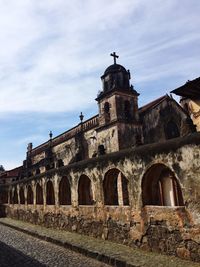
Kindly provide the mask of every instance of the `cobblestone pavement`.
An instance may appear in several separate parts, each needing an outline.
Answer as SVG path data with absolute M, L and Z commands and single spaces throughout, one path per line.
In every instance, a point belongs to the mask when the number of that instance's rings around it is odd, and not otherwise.
M 111 266 L 89 258 L 88 258 L 80 254 L 45 241 L 36 238 L 5 226 L 0 225 L 0 267 L 23 267 L 27 266 L 36 267 L 50 266 L 55 267 L 91 267 L 106 267 Z
M 65 267 L 82 266 L 105 267 L 110 265 L 118 267 L 126 266 L 127 267 L 174 267 L 200 267 L 200 264 L 185 260 L 172 256 L 168 256 L 153 252 L 144 251 L 139 249 L 136 249 L 120 244 L 75 233 L 57 229 L 48 228 L 9 218 L 0 218 L 0 267 L 9 266 L 39 266 L 60 266 Z M 1 244 L 2 246 L 2 255 L 1 252 Z M 31 237 L 33 236 L 38 238 L 38 239 Z M 70 251 L 66 249 L 70 247 Z M 48 240 L 48 243 L 43 240 Z M 58 246 L 53 244 L 60 244 Z M 86 257 L 81 255 L 88 255 Z M 93 260 L 95 259 L 100 261 Z

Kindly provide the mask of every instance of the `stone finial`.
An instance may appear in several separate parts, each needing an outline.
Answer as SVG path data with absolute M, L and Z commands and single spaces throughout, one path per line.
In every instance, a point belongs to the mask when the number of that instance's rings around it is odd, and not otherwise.
M 50 140 L 52 140 L 53 134 L 51 130 L 49 134 Z
M 32 143 L 29 143 L 27 147 L 27 152 L 31 152 L 32 151 L 32 147 L 33 147 Z
M 83 112 L 81 112 L 79 117 L 82 124 L 84 116 L 82 113 Z

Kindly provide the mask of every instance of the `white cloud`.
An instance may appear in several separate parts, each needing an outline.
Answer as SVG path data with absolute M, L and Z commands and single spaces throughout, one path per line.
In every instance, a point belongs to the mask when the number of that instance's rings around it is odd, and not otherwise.
M 9 0 L 5 1 L 1 0 L 0 19 L 1 34 L 0 39 L 0 89 L 1 93 L 0 106 L 0 112 L 19 111 L 33 111 L 52 112 L 69 111 L 77 109 L 80 105 L 84 108 L 88 107 L 95 96 L 101 85 L 99 77 L 107 65 L 112 62 L 107 53 L 117 49 L 121 56 L 119 61 L 131 69 L 137 69 L 139 80 L 156 79 L 155 73 L 162 75 L 167 67 L 169 76 L 171 71 L 181 70 L 176 57 L 180 58 L 173 49 L 179 47 L 183 49 L 190 48 L 192 44 L 199 41 L 200 36 L 197 30 L 197 26 L 200 21 L 197 10 L 189 9 L 190 5 L 185 0 L 180 7 L 179 2 L 174 0 L 164 2 L 159 0 L 147 1 L 126 0 L 104 1 L 91 0 L 83 1 L 45 0 L 41 1 L 25 0 L 15 1 Z M 167 54 L 174 55 L 175 62 L 167 60 Z M 183 55 L 182 56 L 191 63 L 194 56 Z M 147 72 L 151 65 L 151 73 Z M 198 1 L 193 1 L 199 7 Z M 163 66 L 163 56 L 165 61 Z M 177 67 L 173 67 L 176 62 Z M 176 14 L 173 13 L 176 8 Z
M 94 99 L 101 88 L 100 77 L 108 65 L 112 64 L 112 60 L 109 56 L 110 52 L 116 51 L 120 56 L 118 62 L 128 68 L 131 72 L 133 77 L 132 82 L 141 94 L 140 99 L 141 105 L 163 94 L 188 80 L 199 76 L 200 65 L 199 60 L 200 49 L 199 44 L 200 0 L 181 0 L 170 0 L 166 1 L 160 0 L 86 0 L 82 1 L 78 0 L 71 1 L 67 0 L 0 0 L 0 116 L 1 126 L 7 128 L 4 134 L 0 134 L 0 145 L 2 157 L 0 163 L 10 167 L 14 167 L 25 157 L 25 143 L 32 142 L 39 143 L 47 139 L 49 130 L 60 131 L 77 123 L 80 110 L 92 114 L 91 110 L 96 114 Z M 72 114 L 76 114 L 76 118 L 72 118 Z M 12 131 L 17 134 L 8 135 Z

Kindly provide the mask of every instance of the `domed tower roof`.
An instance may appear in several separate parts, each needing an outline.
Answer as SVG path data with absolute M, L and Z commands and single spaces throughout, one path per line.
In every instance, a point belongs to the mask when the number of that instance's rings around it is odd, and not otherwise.
M 122 72 L 126 73 L 127 72 L 125 68 L 121 65 L 115 63 L 115 64 L 110 65 L 106 70 L 105 69 L 104 75 L 110 74 L 116 72 Z
M 118 57 L 114 51 L 112 54 L 110 54 L 114 59 L 114 64 L 113 64 L 106 68 L 103 75 L 101 77 L 103 88 L 103 89 L 99 94 L 96 100 L 101 99 L 105 96 L 114 91 L 128 92 L 135 95 L 139 95 L 138 94 L 133 88 L 134 87 L 130 85 L 130 74 L 129 70 L 127 70 L 121 65 L 116 63 L 116 58 L 120 57 L 119 56 Z

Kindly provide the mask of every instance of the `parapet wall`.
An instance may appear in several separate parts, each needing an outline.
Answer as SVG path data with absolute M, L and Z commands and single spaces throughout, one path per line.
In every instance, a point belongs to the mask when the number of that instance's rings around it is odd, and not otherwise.
M 14 183 L 7 188 L 9 193 L 8 203 L 4 205 L 6 216 L 50 227 L 63 229 L 110 240 L 137 247 L 169 254 L 196 261 L 200 261 L 200 186 L 200 134 L 194 134 L 188 137 L 175 139 L 159 144 L 147 145 L 126 150 L 55 169 L 46 172 Z M 174 197 L 174 203 L 179 203 L 179 205 L 164 206 L 164 201 L 166 197 L 166 190 L 155 189 L 157 185 L 162 186 L 162 180 L 153 177 L 161 176 L 163 171 L 168 174 L 173 183 Z M 70 203 L 62 205 L 60 184 L 64 176 L 68 178 L 70 190 Z M 37 184 L 41 185 L 43 201 L 41 205 L 37 203 Z M 48 183 L 52 183 L 54 195 L 52 199 L 48 192 Z M 88 188 L 80 184 L 81 176 L 88 184 Z M 20 189 L 24 191 L 24 204 L 21 203 Z M 33 204 L 29 203 L 30 199 L 29 192 L 32 188 Z M 109 194 L 114 198 L 109 200 L 111 204 L 105 203 Z M 124 190 L 123 180 L 127 182 L 127 190 Z M 87 195 L 92 195 L 88 205 Z M 109 183 L 117 175 L 115 182 Z M 116 191 L 112 188 L 117 186 Z M 162 201 L 163 193 L 165 196 Z M 124 201 L 128 198 L 128 202 Z

